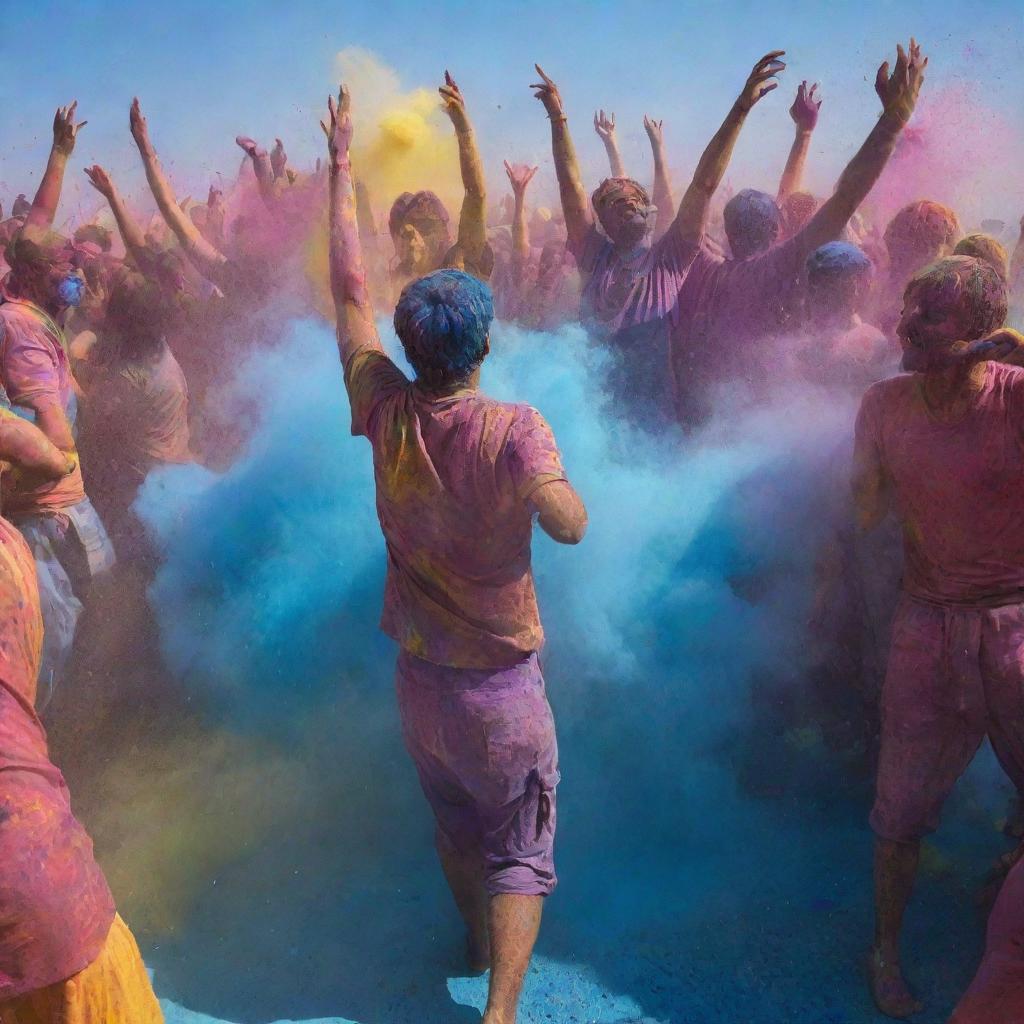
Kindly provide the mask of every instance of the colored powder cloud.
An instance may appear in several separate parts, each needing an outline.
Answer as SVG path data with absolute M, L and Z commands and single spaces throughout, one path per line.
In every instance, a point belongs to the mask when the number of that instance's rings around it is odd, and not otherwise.
M 867 783 L 829 743 L 805 687 L 812 654 L 805 632 L 813 560 L 828 529 L 853 415 L 850 400 L 827 391 L 783 389 L 769 405 L 749 406 L 741 392 L 721 396 L 719 416 L 698 439 L 639 437 L 615 417 L 603 396 L 604 360 L 575 326 L 547 336 L 497 324 L 483 379 L 489 394 L 534 403 L 553 424 L 571 477 L 588 503 L 592 525 L 582 545 L 565 549 L 537 536 L 534 559 L 548 642 L 543 661 L 560 734 L 560 891 L 549 905 L 539 953 L 524 994 L 523 1021 L 661 1019 L 846 1021 L 867 1015 L 866 996 L 852 965 L 869 930 Z M 253 821 L 233 850 L 191 819 L 204 797 L 184 799 L 177 827 L 195 834 L 177 841 L 191 867 L 180 869 L 142 849 L 137 889 L 172 887 L 176 928 L 146 930 L 159 991 L 179 1003 L 230 1020 L 263 1021 L 277 1017 L 470 1022 L 485 995 L 485 980 L 445 979 L 457 961 L 457 924 L 432 854 L 429 816 L 400 743 L 391 679 L 395 647 L 377 632 L 385 554 L 374 512 L 371 461 L 366 440 L 350 436 L 335 342 L 325 323 L 297 320 L 277 349 L 252 354 L 224 400 L 248 407 L 258 398 L 260 418 L 246 452 L 223 476 L 190 467 L 163 470 L 147 480 L 139 506 L 167 557 L 152 589 L 165 656 L 221 754 L 241 762 L 226 777 L 242 783 L 212 802 L 221 821 Z M 970 910 L 948 892 L 994 844 L 992 821 L 1003 792 L 989 774 L 950 808 L 951 831 L 929 863 L 950 885 L 926 879 L 909 937 L 935 964 L 946 1006 L 969 976 Z M 224 767 L 216 752 L 189 780 L 200 794 L 216 790 Z M 274 776 L 292 797 L 277 800 Z M 269 750 L 267 786 L 258 771 Z

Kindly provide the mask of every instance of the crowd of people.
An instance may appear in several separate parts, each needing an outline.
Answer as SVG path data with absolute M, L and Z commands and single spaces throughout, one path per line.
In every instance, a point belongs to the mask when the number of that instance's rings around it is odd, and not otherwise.
M 1024 494 L 1024 338 L 1008 324 L 1024 293 L 1024 243 L 1007 252 L 999 223 L 965 233 L 955 210 L 923 196 L 880 224 L 861 209 L 913 115 L 928 62 L 913 39 L 875 78 L 882 111 L 827 198 L 803 190 L 804 168 L 822 105 L 815 84 L 800 83 L 790 111 L 796 133 L 775 195 L 751 189 L 721 195 L 734 145 L 755 107 L 780 84 L 784 53 L 775 50 L 756 62 L 677 200 L 666 162 L 663 122 L 644 118 L 655 167 L 651 189 L 627 175 L 617 146 L 615 116 L 598 110 L 593 125 L 608 153 L 611 174 L 587 194 L 559 87 L 539 66 L 534 91 L 548 120 L 561 210 L 527 206 L 536 167 L 505 162 L 510 193 L 492 204 L 466 97 L 447 72 L 438 93 L 454 129 L 464 193 L 456 227 L 439 195 L 429 190 L 384 197 L 350 157 L 353 99 L 343 86 L 322 123 L 328 152 L 312 171 L 294 170 L 280 138 L 270 151 L 242 135 L 243 169 L 233 187 L 211 187 L 205 203 L 176 197 L 137 99 L 130 105 L 130 129 L 158 213 L 141 221 L 101 165 L 83 171 L 107 204 L 117 235 L 94 219 L 64 236 L 53 225 L 82 122 L 75 102 L 55 113 L 51 152 L 33 201 L 20 194 L 0 227 L 0 461 L 0 1024 L 142 1024 L 163 1019 L 133 937 L 121 918 L 49 750 L 43 724 L 84 646 L 82 614 L 128 571 L 151 580 L 160 557 L 133 507 L 142 484 L 155 468 L 196 461 L 219 470 L 236 458 L 245 433 L 208 412 L 242 351 L 274 343 L 287 319 L 318 306 L 307 250 L 326 218 L 330 288 L 353 433 L 369 439 L 388 566 L 381 628 L 399 644 L 396 684 L 403 736 L 436 820 L 436 851 L 466 927 L 468 967 L 490 975 L 485 1024 L 513 1024 L 545 897 L 553 891 L 558 748 L 538 655 L 544 639 L 533 583 L 530 542 L 534 523 L 561 544 L 583 541 L 588 513 L 569 480 L 551 428 L 533 407 L 490 400 L 479 388 L 494 318 L 545 331 L 578 322 L 608 358 L 608 408 L 638 430 L 681 439 L 704 428 L 729 387 L 755 405 L 781 380 L 810 381 L 859 399 L 847 516 L 821 560 L 822 602 L 874 587 L 884 592 L 863 622 L 858 682 L 880 721 L 875 808 L 876 931 L 870 954 L 870 990 L 880 1012 L 901 1020 L 921 1011 L 900 969 L 900 935 L 924 837 L 937 827 L 944 802 L 986 736 L 1015 787 L 1024 794 Z M 1007 879 L 991 916 L 985 959 L 953 1019 L 959 1024 L 1024 1020 L 1024 847 L 1002 860 Z M 375 315 L 392 312 L 413 380 L 384 353 Z M 869 537 L 901 530 L 904 556 Z

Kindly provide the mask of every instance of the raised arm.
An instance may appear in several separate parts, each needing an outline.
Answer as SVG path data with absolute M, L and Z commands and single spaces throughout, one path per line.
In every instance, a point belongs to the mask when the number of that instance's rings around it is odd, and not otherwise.
M 795 137 L 780 182 L 777 198 L 780 203 L 788 196 L 801 188 L 805 165 L 812 135 L 816 126 L 822 101 L 816 97 L 817 83 L 812 84 L 808 90 L 807 81 L 803 81 L 798 88 L 797 94 L 789 113 L 795 124 Z
M 525 195 L 527 187 L 539 168 L 522 164 L 510 165 L 506 160 L 504 164 L 513 192 L 514 206 L 512 229 L 512 277 L 514 285 L 518 288 L 522 282 L 529 252 L 529 243 L 525 209 Z
M 131 105 L 130 122 L 131 131 L 142 158 L 148 183 L 163 218 L 178 240 L 184 252 L 203 275 L 218 284 L 221 280 L 226 262 L 225 256 L 204 238 L 198 228 L 177 203 L 173 190 L 163 171 L 149 136 L 147 122 L 141 111 L 139 102 L 136 97 Z
M 896 66 L 890 76 L 887 60 L 880 66 L 876 78 L 876 90 L 882 102 L 883 113 L 860 149 L 843 172 L 832 195 L 791 242 L 808 255 L 821 245 L 838 238 L 850 218 L 875 184 L 894 150 L 898 139 L 913 113 L 921 87 L 928 58 L 922 58 L 920 46 L 911 38 L 908 52 L 898 45 Z
M 785 69 L 785 64 L 780 59 L 786 51 L 774 51 L 767 54 L 755 65 L 742 90 L 715 136 L 711 140 L 701 157 L 670 230 L 686 241 L 699 244 L 703 237 L 712 198 L 725 172 L 741 129 L 750 110 L 765 95 L 776 88 L 778 83 L 771 80 Z
M 287 168 L 287 155 L 281 138 L 275 138 L 275 144 L 270 154 L 270 162 L 275 180 L 285 176 Z
M 251 159 L 258 185 L 261 197 L 268 207 L 272 207 L 276 200 L 274 185 L 275 176 L 271 160 L 266 150 L 257 144 L 252 138 L 239 135 L 235 138 L 236 143 L 245 153 Z
M 653 203 L 658 208 L 654 233 L 655 240 L 663 236 L 671 225 L 676 215 L 675 204 L 665 158 L 663 134 L 663 120 L 655 121 L 645 114 L 644 125 L 651 144 L 654 166 Z
M 45 235 L 52 226 L 60 198 L 65 170 L 75 144 L 77 133 L 87 122 L 74 123 L 77 106 L 76 100 L 68 106 L 60 108 L 56 111 L 53 124 L 53 140 L 46 168 L 30 209 L 26 217 L 23 231 L 26 237 Z
M 532 85 L 537 99 L 541 101 L 551 122 L 553 156 L 570 250 L 575 251 L 582 245 L 592 225 L 592 218 L 586 193 L 584 189 L 575 150 L 568 129 L 561 97 L 556 85 L 543 71 L 538 64 L 534 66 L 542 81 Z
M 120 194 L 108 173 L 100 165 L 84 168 L 89 182 L 107 201 L 111 209 L 127 252 L 141 271 L 145 274 L 148 250 L 146 245 L 144 231 L 127 209 Z
M 604 145 L 608 157 L 611 175 L 615 177 L 623 177 L 627 176 L 618 148 L 615 127 L 615 114 L 606 115 L 603 109 L 596 112 L 594 116 L 594 128 Z
M 464 195 L 459 221 L 458 242 L 465 258 L 474 265 L 479 265 L 481 255 L 486 245 L 486 192 L 483 169 L 473 130 L 460 89 L 447 70 L 444 84 L 439 89 L 445 110 L 453 124 L 457 138 Z
M 367 287 L 358 229 L 352 171 L 349 152 L 353 131 L 348 90 L 342 85 L 336 105 L 333 97 L 328 100 L 329 122 L 321 124 L 327 138 L 329 177 L 329 260 L 332 294 L 336 308 L 338 345 L 343 367 L 347 366 L 350 357 L 363 348 L 381 348 Z

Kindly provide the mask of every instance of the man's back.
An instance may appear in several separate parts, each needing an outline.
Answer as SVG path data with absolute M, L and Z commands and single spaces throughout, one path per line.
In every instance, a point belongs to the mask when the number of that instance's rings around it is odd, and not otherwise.
M 540 647 L 543 639 L 530 566 L 531 516 L 527 501 L 540 485 L 566 478 L 553 436 L 542 416 L 529 406 L 497 402 L 469 389 L 434 397 L 413 384 L 380 352 L 364 350 L 354 355 L 345 371 L 353 410 L 353 432 L 367 436 L 373 445 L 378 513 L 389 551 L 388 574 L 382 628 L 412 654 L 437 664 L 469 668 L 499 668 L 517 663 Z

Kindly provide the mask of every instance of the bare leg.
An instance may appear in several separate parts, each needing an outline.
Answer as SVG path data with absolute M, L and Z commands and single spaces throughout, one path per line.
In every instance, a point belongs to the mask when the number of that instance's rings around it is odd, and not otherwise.
M 877 1007 L 883 1014 L 898 1019 L 904 1019 L 920 1012 L 924 1006 L 914 998 L 904 980 L 900 965 L 900 936 L 904 913 L 912 892 L 918 867 L 920 842 L 901 843 L 877 838 L 875 848 L 875 904 L 876 916 L 875 935 L 869 968 L 872 994 Z
M 543 897 L 502 894 L 491 898 L 489 909 L 489 926 L 492 967 L 487 1005 L 482 1024 L 515 1024 L 519 995 L 539 929 L 543 906 Z
M 482 864 L 479 856 L 459 854 L 436 833 L 435 842 L 445 876 L 467 930 L 467 957 L 469 969 L 475 973 L 483 973 L 490 965 L 490 955 L 487 918 L 488 912 L 488 899 L 484 883 Z

